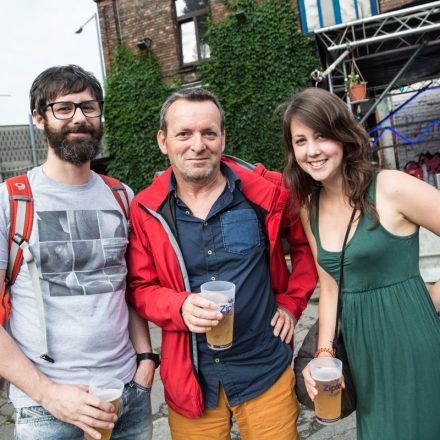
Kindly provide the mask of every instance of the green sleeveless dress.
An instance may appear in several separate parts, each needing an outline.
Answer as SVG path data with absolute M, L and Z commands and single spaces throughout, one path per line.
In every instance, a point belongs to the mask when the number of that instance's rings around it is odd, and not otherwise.
M 361 440 L 440 440 L 440 320 L 419 271 L 419 244 L 418 231 L 408 236 L 397 236 L 389 232 L 381 225 L 369 231 L 375 220 L 367 213 L 361 219 L 353 236 L 346 245 L 341 307 L 341 327 L 358 398 L 357 409 L 357 438 Z M 338 282 L 340 252 L 331 252 L 322 248 L 319 235 L 319 202 L 316 216 L 311 220 L 311 227 L 317 243 L 319 264 Z M 368 190 L 371 200 L 375 203 L 376 195 L 376 174 Z

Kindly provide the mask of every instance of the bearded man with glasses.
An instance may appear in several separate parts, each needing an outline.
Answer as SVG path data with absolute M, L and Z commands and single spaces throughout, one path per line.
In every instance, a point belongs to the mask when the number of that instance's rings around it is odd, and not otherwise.
M 53 154 L 61 160 L 77 165 L 85 163 L 95 158 L 99 152 L 99 148 L 102 135 L 102 124 L 101 119 L 103 103 L 101 91 L 90 89 L 75 93 L 63 94 L 61 102 L 57 96 L 54 102 L 44 102 L 43 96 L 39 96 L 38 91 L 39 83 L 34 83 L 34 97 L 31 90 L 31 104 L 33 117 L 38 128 L 44 129 L 49 144 L 48 159 Z M 71 102 L 73 98 L 80 102 Z
M 10 397 L 16 410 L 15 440 L 63 439 L 83 440 L 85 432 L 91 438 L 102 438 L 97 429 L 113 429 L 112 440 L 152 440 L 152 424 L 150 394 L 155 368 L 159 364 L 158 356 L 152 353 L 148 327 L 125 302 L 126 249 L 128 238 L 128 206 L 133 196 L 131 189 L 117 182 L 117 188 L 126 198 L 126 205 L 120 205 L 105 179 L 91 170 L 91 160 L 98 154 L 102 133 L 103 94 L 101 86 L 94 76 L 75 65 L 51 67 L 40 74 L 33 83 L 30 93 L 32 115 L 37 128 L 44 131 L 49 146 L 46 163 L 27 172 L 27 183 L 32 191 L 34 219 L 28 245 L 35 261 L 38 289 L 34 288 L 34 278 L 23 261 L 15 283 L 10 287 L 11 309 L 7 331 L 0 325 L 0 376 L 11 382 Z M 9 253 L 8 245 L 11 216 L 8 190 L 4 182 L 0 187 L 0 284 L 5 279 Z M 125 384 L 117 415 L 114 405 L 89 393 L 88 385 L 93 375 L 115 377 Z

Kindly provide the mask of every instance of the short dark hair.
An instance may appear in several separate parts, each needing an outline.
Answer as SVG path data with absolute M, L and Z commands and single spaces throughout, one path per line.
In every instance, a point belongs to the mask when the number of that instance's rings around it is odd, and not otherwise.
M 201 88 L 187 88 L 176 92 L 169 96 L 162 106 L 160 113 L 160 130 L 166 133 L 167 131 L 167 124 L 166 117 L 169 107 L 175 102 L 179 100 L 184 100 L 196 102 L 210 101 L 214 103 L 219 110 L 221 118 L 221 131 L 224 132 L 225 126 L 225 120 L 224 111 L 217 97 L 212 93 L 205 89 Z
M 42 116 L 45 116 L 44 110 L 49 100 L 55 99 L 58 95 L 63 94 L 79 93 L 89 89 L 93 96 L 97 100 L 103 100 L 103 93 L 101 85 L 94 75 L 80 67 L 72 64 L 71 65 L 51 67 L 40 73 L 33 83 L 30 90 L 30 108 L 32 113 L 34 109 Z

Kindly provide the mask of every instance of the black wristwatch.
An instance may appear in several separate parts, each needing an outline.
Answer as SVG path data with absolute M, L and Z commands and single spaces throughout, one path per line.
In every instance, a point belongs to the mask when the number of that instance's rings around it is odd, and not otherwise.
M 160 364 L 160 357 L 158 354 L 150 352 L 146 352 L 144 353 L 140 353 L 136 354 L 137 364 L 138 365 L 143 360 L 153 360 L 155 364 L 155 369 L 157 369 Z

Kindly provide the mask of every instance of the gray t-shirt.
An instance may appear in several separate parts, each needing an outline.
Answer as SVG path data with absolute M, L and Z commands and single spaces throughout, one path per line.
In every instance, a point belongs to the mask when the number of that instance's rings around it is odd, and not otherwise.
M 95 173 L 86 185 L 67 185 L 56 183 L 45 175 L 40 166 L 28 172 L 34 200 L 34 217 L 30 246 L 37 265 L 44 302 L 47 331 L 49 354 L 55 360 L 53 364 L 41 359 L 41 333 L 35 296 L 27 266 L 24 261 L 11 292 L 11 313 L 8 330 L 19 347 L 46 376 L 58 383 L 87 384 L 91 375 L 98 372 L 116 377 L 126 383 L 132 379 L 136 368 L 135 353 L 128 334 L 128 311 L 125 299 L 125 280 L 126 272 L 125 253 L 128 241 L 128 224 L 118 203 L 106 183 Z M 6 269 L 8 260 L 9 206 L 8 193 L 4 182 L 0 187 L 0 269 Z M 11 385 L 10 398 L 15 407 L 34 406 L 35 402 L 17 388 Z M 130 201 L 134 193 L 128 188 Z

